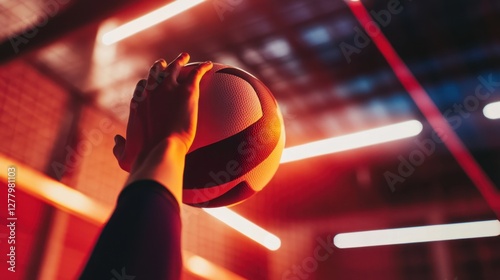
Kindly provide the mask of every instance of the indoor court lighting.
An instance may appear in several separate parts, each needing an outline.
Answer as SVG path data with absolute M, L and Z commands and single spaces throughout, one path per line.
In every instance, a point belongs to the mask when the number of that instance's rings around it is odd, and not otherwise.
M 389 229 L 365 231 L 337 234 L 333 241 L 335 246 L 339 248 L 353 248 L 413 243 L 452 240 L 463 239 L 487 237 L 491 237 L 500 235 L 500 221 L 496 220 L 490 220 L 486 221 L 449 224 Z
M 11 166 L 16 166 L 19 171 L 19 175 L 16 179 L 16 189 L 21 190 L 30 195 L 39 199 L 48 204 L 84 219 L 95 224 L 100 225 L 108 219 L 112 209 L 106 205 L 97 201 L 75 189 L 71 188 L 20 162 L 5 157 L 0 154 L 0 170 L 6 170 Z M 0 173 L 0 180 L 4 181 L 8 180 L 5 176 L 8 172 Z
M 217 270 L 214 265 L 205 259 L 201 257 L 195 255 L 189 257 L 186 263 L 188 270 L 197 275 L 208 278 L 209 279 L 217 275 Z
M 483 110 L 483 114 L 486 115 L 484 116 L 490 119 L 500 119 L 500 102 L 493 102 L 495 103 L 491 103 L 485 106 Z
M 341 136 L 330 138 L 284 149 L 280 163 L 284 163 L 303 159 L 322 155 L 344 151 L 382 143 L 410 137 L 417 135 L 422 131 L 423 126 L 417 119 L 403 122 L 381 127 Z
M 186 269 L 192 273 L 196 275 L 200 276 L 204 279 L 231 280 L 244 280 L 244 278 L 238 275 L 233 272 L 215 264 L 199 256 L 184 251 L 183 254 L 186 258 L 184 262 Z
M 276 236 L 272 234 L 243 217 L 231 210 L 225 207 L 219 208 L 203 208 L 204 211 L 241 233 L 246 236 L 272 251 L 279 249 L 281 245 L 281 240 Z
M 122 25 L 104 34 L 101 41 L 106 45 L 110 45 L 135 34 L 157 24 L 193 7 L 205 1 L 203 0 L 177 0 L 149 13 L 129 22 Z

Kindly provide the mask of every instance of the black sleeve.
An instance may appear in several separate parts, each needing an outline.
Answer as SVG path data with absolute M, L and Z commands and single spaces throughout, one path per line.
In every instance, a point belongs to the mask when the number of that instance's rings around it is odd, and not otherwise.
M 181 252 L 181 228 L 180 209 L 178 203 L 170 192 L 163 186 L 155 181 L 143 180 L 131 184 L 124 189 L 119 196 L 116 207 L 110 219 L 103 229 L 100 236 L 79 279 L 90 280 L 109 279 L 153 279 L 157 280 L 168 279 L 180 279 L 182 265 Z

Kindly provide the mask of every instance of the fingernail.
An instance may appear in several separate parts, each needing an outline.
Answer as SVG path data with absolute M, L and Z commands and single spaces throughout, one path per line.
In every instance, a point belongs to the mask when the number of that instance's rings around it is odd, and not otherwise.
M 209 65 L 213 63 L 210 61 L 205 61 L 204 64 Z
M 166 67 L 166 63 L 165 60 L 161 59 L 160 59 L 156 61 L 155 61 L 153 65 L 153 68 L 156 70 L 161 70 Z
M 162 69 L 162 65 L 161 60 L 157 60 L 159 61 L 155 62 L 155 69 L 156 71 L 160 71 Z

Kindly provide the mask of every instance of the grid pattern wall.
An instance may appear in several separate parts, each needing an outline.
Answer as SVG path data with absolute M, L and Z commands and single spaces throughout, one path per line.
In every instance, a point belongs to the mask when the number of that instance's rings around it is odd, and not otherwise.
M 54 7 L 49 7 L 46 2 L 44 8 L 41 1 L 29 1 L 9 0 L 5 0 L 0 3 L 0 24 L 3 28 L 0 32 L 0 37 L 2 40 L 6 38 L 11 38 L 13 35 L 30 28 L 34 30 L 36 28 L 35 23 L 43 17 L 47 17 L 46 11 L 49 12 L 46 8 L 53 9 Z M 36 31 L 31 31 L 28 36 L 35 32 Z
M 296 268 L 302 266 L 302 263 L 307 262 L 309 258 L 314 256 L 314 247 L 311 247 L 311 242 L 316 242 L 315 237 L 319 240 L 326 239 L 326 236 L 315 236 L 310 227 L 303 227 L 297 224 L 285 227 L 283 227 L 278 230 L 272 231 L 282 240 L 282 246 L 276 251 L 270 253 L 270 271 L 268 279 L 295 279 L 297 276 L 300 279 L 315 279 L 316 275 L 315 271 L 306 272 L 300 275 L 296 275 Z M 318 265 L 323 266 L 328 265 L 326 262 L 319 262 Z M 318 246 L 320 244 L 314 244 Z
M 60 132 L 64 119 L 67 115 L 67 108 L 69 99 L 66 91 L 55 83 L 49 80 L 28 64 L 22 61 L 18 61 L 0 66 L 0 127 L 1 125 L 0 136 L 1 141 L 0 152 L 9 157 L 28 165 L 37 170 L 44 172 L 51 157 L 53 149 Z
M 2 155 L 20 162 L 42 172 L 46 172 L 57 140 L 60 136 L 67 113 L 69 98 L 66 91 L 35 69 L 29 64 L 21 60 L 13 62 L 0 66 L 0 128 L 0 136 L 1 142 L 0 151 Z M 5 277 L 6 269 L 2 269 L 0 275 L 2 279 L 28 279 L 34 273 L 30 269 L 30 265 L 39 260 L 32 259 L 38 248 L 38 239 L 45 222 L 43 216 L 46 205 L 39 200 L 22 192 L 16 192 L 16 213 L 19 218 L 16 224 L 16 269 L 15 278 L 6 278 L 14 276 L 10 274 Z M 3 226 L 0 232 L 0 242 L 2 249 L 7 243 L 7 227 Z M 2 200 L 0 205 L 3 209 L 7 209 L 7 199 Z M 5 222 L 7 212 L 2 210 L 1 217 Z M 3 253 L 2 262 L 6 263 L 7 255 Z M 5 190 L 6 186 L 1 183 L 0 189 Z M 18 170 L 18 174 L 22 174 L 23 170 Z
M 104 112 L 92 107 L 84 107 L 79 121 L 78 138 L 73 148 L 77 157 L 81 158 L 76 177 L 75 188 L 87 195 L 102 202 L 110 205 L 114 205 L 119 193 L 122 188 L 128 174 L 119 167 L 113 155 L 112 151 L 114 144 L 113 138 L 117 134 L 124 135 L 126 129 L 125 124 L 112 118 Z
M 104 112 L 95 107 L 86 105 L 81 108 L 81 112 L 78 120 L 75 139 L 65 150 L 65 158 L 70 160 L 64 163 L 71 169 L 72 173 L 66 182 L 79 191 L 90 197 L 110 206 L 114 205 L 128 174 L 120 169 L 113 155 L 112 151 L 114 144 L 113 138 L 115 134 L 125 134 L 125 125 L 121 122 L 114 119 Z M 66 232 L 62 244 L 57 272 L 59 279 L 73 279 L 77 278 L 91 251 L 100 232 L 101 228 L 73 216 L 69 215 L 63 220 Z M 110 271 L 109 278 L 113 277 Z
M 200 209 L 184 205 L 182 209 L 183 233 L 183 249 L 201 257 L 218 266 L 228 270 L 234 272 L 247 279 L 268 279 L 268 265 L 269 251 L 263 247 L 232 229 L 206 213 Z M 186 275 L 186 279 L 191 279 L 189 275 Z
M 66 214 L 59 222 L 64 224 L 66 228 L 66 233 L 62 241 L 61 240 L 63 246 L 61 246 L 59 262 L 56 267 L 57 271 L 58 279 L 77 279 L 87 260 L 101 231 L 101 228 L 73 216 Z M 109 279 L 113 277 L 110 270 Z
M 37 234 L 43 226 L 44 220 L 42 219 L 45 207 L 44 203 L 37 199 L 23 192 L 16 192 L 16 214 L 18 218 L 15 229 L 15 243 L 9 243 L 10 230 L 7 226 L 7 211 L 0 211 L 0 218 L 2 221 L 0 229 L 0 247 L 2 251 L 0 258 L 2 265 L 0 272 L 0 279 L 29 279 L 29 272 L 32 276 L 32 271 L 29 271 L 30 263 L 34 261 L 32 256 L 35 252 L 38 237 Z M 7 263 L 11 258 L 6 255 L 10 253 L 9 246 L 15 246 L 15 273 L 6 270 L 11 265 Z M 0 199 L 0 206 L 2 210 L 7 208 L 7 199 L 5 195 L 5 199 Z M 7 186 L 4 182 L 0 182 L 0 190 L 6 190 Z

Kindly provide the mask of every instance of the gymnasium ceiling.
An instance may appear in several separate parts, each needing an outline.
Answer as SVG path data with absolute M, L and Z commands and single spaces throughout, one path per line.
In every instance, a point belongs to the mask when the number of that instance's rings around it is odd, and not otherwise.
M 244 68 L 259 77 L 274 93 L 283 111 L 286 129 L 287 147 L 406 120 L 417 119 L 425 125 L 419 140 L 431 139 L 432 128 L 372 40 L 356 47 L 361 25 L 343 0 L 224 0 L 208 1 L 188 11 L 111 46 L 103 46 L 98 40 L 105 30 L 134 18 L 162 5 L 165 1 L 95 1 L 2 1 L 0 61 L 9 61 L 23 56 L 75 95 L 108 111 L 119 119 L 126 120 L 131 90 L 153 61 L 162 56 L 168 60 L 182 51 L 190 53 L 193 61 L 211 60 Z M 388 171 L 397 173 L 398 167 L 419 146 L 412 139 L 283 165 L 263 195 L 237 207 L 238 211 L 259 220 L 260 212 L 272 211 L 274 219 L 286 222 L 297 222 L 334 216 L 363 215 L 373 210 L 371 218 L 377 219 L 389 213 L 400 213 L 401 225 L 409 224 L 403 216 L 416 217 L 438 205 L 445 207 L 459 206 L 448 220 L 466 221 L 473 217 L 496 218 L 481 195 L 444 144 L 435 143 L 435 148 L 405 181 L 391 188 L 383 174 Z M 383 24 L 382 30 L 392 46 L 423 87 L 439 110 L 446 115 L 455 132 L 496 186 L 500 189 L 500 122 L 483 117 L 482 109 L 486 104 L 500 100 L 499 85 L 490 86 L 488 98 L 474 99 L 475 89 L 486 80 L 500 81 L 500 1 L 422 1 L 400 0 L 399 13 L 393 13 Z M 57 9 L 34 35 L 17 45 L 20 53 L 15 53 L 9 37 L 37 21 L 37 11 L 44 7 Z M 368 11 L 387 11 L 391 1 L 362 0 Z M 347 44 L 357 49 L 349 55 L 343 54 L 342 47 Z M 262 219 L 263 223 L 272 228 L 272 220 Z M 48 2 L 57 3 L 50 7 L 46 6 Z

